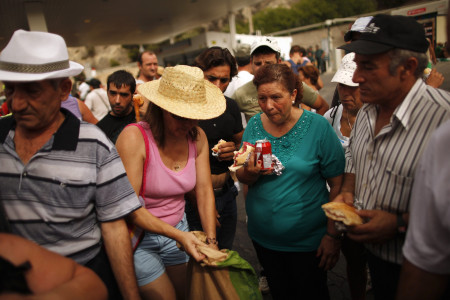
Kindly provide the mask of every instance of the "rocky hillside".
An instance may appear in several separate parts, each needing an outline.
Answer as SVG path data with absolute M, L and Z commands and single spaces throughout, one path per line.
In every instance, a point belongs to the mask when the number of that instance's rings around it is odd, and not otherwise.
M 70 59 L 80 63 L 87 67 L 91 67 L 100 70 L 130 63 L 130 60 L 127 53 L 127 50 L 118 45 L 110 45 L 108 46 L 82 47 L 77 47 L 69 48 L 69 55 Z M 299 1 L 297 0 L 263 0 L 257 5 L 251 8 L 253 14 L 265 8 L 281 7 L 290 7 L 292 3 Z M 207 30 L 214 31 L 221 31 L 224 27 L 228 25 L 228 21 L 227 16 L 221 19 L 210 23 L 208 26 Z M 406 3 L 411 4 L 417 2 L 425 2 L 422 0 L 407 0 Z M 378 0 L 380 6 L 388 0 Z M 237 18 L 244 17 L 242 14 L 238 14 Z
M 121 47 L 121 45 L 110 45 L 106 46 L 84 47 L 69 47 L 69 55 L 70 59 L 75 61 L 87 67 L 92 67 L 96 69 L 103 69 L 120 65 L 126 64 L 130 62 L 128 55 L 127 50 Z

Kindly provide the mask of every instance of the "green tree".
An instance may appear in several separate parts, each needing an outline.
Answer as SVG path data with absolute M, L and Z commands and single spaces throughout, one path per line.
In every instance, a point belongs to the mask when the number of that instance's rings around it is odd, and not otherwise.
M 300 0 L 294 4 L 290 8 L 271 8 L 265 9 L 257 13 L 253 17 L 255 28 L 260 30 L 264 34 L 301 26 L 322 22 L 328 19 L 346 17 L 376 11 L 378 3 L 374 0 L 368 0 L 364 1 L 358 0 Z
M 295 9 L 291 9 L 279 7 L 277 8 L 270 8 L 262 10 L 253 16 L 254 26 L 256 30 L 261 30 L 262 33 L 266 33 L 273 32 L 290 28 L 301 26 L 301 20 L 299 17 L 298 13 Z

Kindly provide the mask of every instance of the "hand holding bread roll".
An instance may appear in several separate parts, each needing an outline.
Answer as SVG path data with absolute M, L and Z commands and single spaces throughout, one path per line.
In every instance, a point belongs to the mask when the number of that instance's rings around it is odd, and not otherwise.
M 214 156 L 218 156 L 219 149 L 219 145 L 224 144 L 222 143 L 226 143 L 226 141 L 222 139 L 220 139 L 216 145 L 212 148 L 211 147 L 213 157 Z
M 234 158 L 233 156 L 234 161 L 233 165 L 229 167 L 230 172 L 231 171 L 235 171 L 240 168 L 244 166 L 244 164 L 248 161 L 249 157 L 250 154 L 254 152 L 255 148 L 254 145 L 251 144 L 247 142 L 244 142 L 242 146 L 239 150 L 240 151 L 234 151 Z
M 323 209 L 327 217 L 335 221 L 339 221 L 344 223 L 345 225 L 350 226 L 359 225 L 363 224 L 362 218 L 356 213 L 356 209 L 352 206 L 346 204 L 342 202 L 330 202 L 322 205 L 322 209 Z

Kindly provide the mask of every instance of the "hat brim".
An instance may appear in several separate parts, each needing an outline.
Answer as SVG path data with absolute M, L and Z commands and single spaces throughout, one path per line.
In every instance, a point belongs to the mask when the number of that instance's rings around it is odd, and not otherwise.
M 332 79 L 331 82 L 336 83 L 345 84 L 343 85 L 354 87 L 358 87 L 359 85 L 358 83 L 354 83 L 350 78 L 352 78 L 348 76 L 344 76 L 343 74 L 337 72 Z
M 347 51 L 350 52 L 354 52 L 358 54 L 369 55 L 383 53 L 394 48 L 393 46 L 379 43 L 371 41 L 363 40 L 359 39 L 348 44 L 338 47 L 338 49 L 342 49 Z
M 137 89 L 140 94 L 156 105 L 169 112 L 185 118 L 199 120 L 205 120 L 217 117 L 223 114 L 226 108 L 226 100 L 221 90 L 205 79 L 205 90 L 206 94 L 205 101 L 201 102 L 188 102 L 181 98 L 176 99 L 162 95 L 159 91 L 160 80 L 154 80 L 143 84 L 139 85 Z
M 61 70 L 43 73 L 29 73 L 13 72 L 0 70 L 0 81 L 6 81 L 23 82 L 36 81 L 74 76 L 78 75 L 82 72 L 84 68 L 82 65 L 72 61 L 69 61 L 69 68 Z
M 258 49 L 262 47 L 267 47 L 271 49 L 273 51 L 280 54 L 281 50 L 280 48 L 275 46 L 270 43 L 260 43 L 262 44 L 258 44 L 253 50 L 252 49 L 250 55 L 254 55 L 252 54 Z

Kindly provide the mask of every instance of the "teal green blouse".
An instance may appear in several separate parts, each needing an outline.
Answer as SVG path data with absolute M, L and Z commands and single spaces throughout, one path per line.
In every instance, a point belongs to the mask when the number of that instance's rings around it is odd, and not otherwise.
M 316 251 L 326 231 L 326 218 L 320 206 L 329 201 L 329 194 L 326 184 L 326 179 L 344 174 L 345 161 L 343 149 L 334 131 L 326 119 L 319 115 L 305 110 L 300 118 L 292 129 L 282 137 L 274 137 L 264 130 L 261 120 L 261 112 L 250 119 L 243 136 L 243 140 L 253 144 L 258 140 L 266 138 L 271 142 L 272 152 L 282 163 L 285 168 L 281 176 L 270 175 L 261 176 L 254 184 L 250 186 L 246 200 L 246 210 L 248 217 L 248 232 L 251 239 L 266 248 L 278 251 L 297 252 Z

